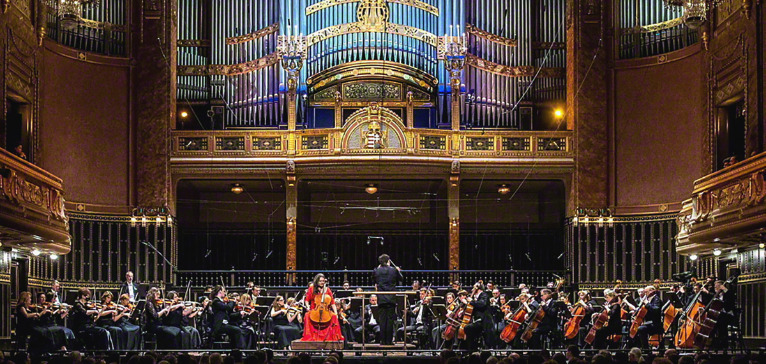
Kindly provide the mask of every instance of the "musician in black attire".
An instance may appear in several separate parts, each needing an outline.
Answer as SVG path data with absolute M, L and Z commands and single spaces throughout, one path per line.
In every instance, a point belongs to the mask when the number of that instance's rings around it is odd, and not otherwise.
M 644 322 L 639 328 L 636 336 L 637 344 L 640 348 L 647 349 L 649 348 L 649 338 L 650 336 L 663 333 L 663 325 L 661 317 L 662 300 L 660 298 L 655 287 L 653 286 L 647 286 L 644 290 L 645 297 L 644 300 L 644 305 L 647 309 L 647 313 L 644 317 Z
M 485 292 L 483 283 L 477 282 L 473 287 L 471 295 L 466 298 L 460 296 L 460 300 L 464 303 L 469 303 L 473 306 L 472 317 L 472 323 L 468 324 L 464 329 L 466 335 L 466 339 L 460 346 L 465 347 L 471 352 L 478 350 L 478 338 L 483 335 L 485 345 L 490 348 L 494 347 L 496 338 L 494 331 L 494 322 L 491 311 L 489 309 L 489 295 Z
M 736 316 L 734 315 L 736 306 L 736 301 L 735 290 L 727 288 L 723 280 L 716 281 L 714 286 L 715 292 L 715 298 L 723 301 L 723 308 L 719 315 L 715 328 L 715 332 L 713 340 L 713 347 L 723 349 L 727 348 L 728 344 L 728 326 L 734 322 Z
M 380 295 L 379 299 L 379 318 L 377 318 L 380 325 L 381 336 L 380 341 L 382 345 L 393 345 L 393 326 L 396 319 L 396 307 L 395 296 L 391 295 Z M 373 273 L 376 283 L 376 290 L 381 291 L 395 291 L 397 283 L 403 280 L 399 267 L 395 268 L 391 267 L 390 257 L 386 254 L 382 254 L 379 258 L 380 265 L 374 269 Z
M 127 344 L 127 335 L 115 321 L 113 318 L 118 314 L 117 308 L 112 300 L 114 295 L 111 292 L 107 291 L 102 294 L 101 299 L 102 308 L 98 311 L 96 323 L 99 327 L 104 328 L 110 332 L 115 350 L 124 350 Z
M 182 344 L 181 328 L 163 325 L 162 321 L 162 317 L 168 314 L 175 306 L 167 306 L 161 309 L 159 304 L 160 298 L 160 290 L 153 286 L 147 293 L 146 297 L 145 320 L 145 328 L 147 332 L 156 334 L 157 344 L 158 348 L 163 349 L 176 349 L 181 348 Z
M 605 300 L 606 298 L 605 308 L 608 309 L 608 320 L 601 329 L 596 332 L 593 347 L 596 349 L 602 349 L 606 348 L 606 339 L 611 335 L 618 335 L 622 334 L 622 324 L 620 302 L 614 290 L 610 289 L 606 289 L 604 292 Z
M 418 342 L 421 349 L 424 349 L 429 342 L 428 335 L 431 331 L 433 319 L 433 314 L 431 310 L 431 298 L 427 288 L 420 288 L 419 296 L 420 300 L 410 307 L 407 313 L 407 315 L 409 322 L 406 328 L 406 332 L 416 332 L 418 336 Z M 403 339 L 405 328 L 401 326 L 397 331 L 397 339 Z
M 113 349 L 112 338 L 108 330 L 104 328 L 96 326 L 92 315 L 96 315 L 99 311 L 94 308 L 89 308 L 87 302 L 90 297 L 91 293 L 88 288 L 81 288 L 78 292 L 78 299 L 73 305 L 69 321 L 70 326 L 82 343 L 91 345 L 93 349 L 97 349 L 108 350 Z
M 134 320 L 132 316 L 134 312 L 134 308 L 130 302 L 129 294 L 123 293 L 119 298 L 119 303 L 123 308 L 118 315 L 114 317 L 115 322 L 123 331 L 127 337 L 126 346 L 126 350 L 139 350 L 141 345 L 141 332 L 140 327 L 133 322 Z
M 52 336 L 54 349 L 58 349 L 63 348 L 74 343 L 76 339 L 73 331 L 66 327 L 57 324 L 57 320 L 61 320 L 68 315 L 68 311 L 62 306 L 55 306 L 51 303 L 46 301 L 46 293 L 38 293 L 37 312 L 41 315 L 40 316 L 36 324 L 49 332 Z
M 53 350 L 53 342 L 50 338 L 47 330 L 37 324 L 41 314 L 33 311 L 37 310 L 31 305 L 31 294 L 26 291 L 20 293 L 15 309 L 17 323 L 16 328 L 16 334 L 18 342 L 18 349 L 25 349 L 28 335 L 30 339 L 29 344 L 29 350 L 32 352 L 44 352 Z
M 128 294 L 130 302 L 136 302 L 139 298 L 139 289 L 138 285 L 134 281 L 134 276 L 133 272 L 129 271 L 126 274 L 126 281 L 121 285 L 120 292 L 120 296 L 123 294 Z
M 551 289 L 545 288 L 540 291 L 540 301 L 533 301 L 529 306 L 534 310 L 541 309 L 546 313 L 538 326 L 534 329 L 532 338 L 530 341 L 530 347 L 537 348 L 542 348 L 542 335 L 556 339 L 550 335 L 558 330 L 558 316 L 560 309 L 560 302 L 553 299 L 553 293 Z M 535 317 L 531 312 L 528 317 Z
M 213 297 L 211 305 L 213 313 L 213 325 L 212 337 L 215 339 L 219 338 L 221 334 L 226 334 L 229 338 L 233 346 L 238 349 L 242 349 L 246 348 L 246 342 L 242 330 L 237 326 L 229 324 L 229 319 L 234 312 L 235 302 L 233 301 L 223 302 L 226 295 L 225 289 L 220 285 L 215 287 L 212 293 Z
M 364 317 L 365 319 L 364 326 L 360 325 L 355 330 L 355 334 L 354 336 L 357 342 L 362 342 L 362 330 L 368 336 L 373 332 L 377 341 L 380 342 L 381 326 L 380 328 L 379 319 L 374 316 L 372 309 L 374 307 L 379 307 L 377 295 L 371 295 L 369 300 L 370 304 L 365 305 L 364 309 L 365 311 Z M 369 337 L 364 337 L 364 340 L 367 341 Z M 380 310 L 378 310 L 378 315 L 380 315 Z M 361 316 L 360 321 L 361 323 Z
M 56 305 L 60 304 L 64 302 L 61 296 L 60 295 L 60 283 L 56 280 L 54 280 L 50 290 L 46 293 L 46 300 L 51 303 L 55 305 Z

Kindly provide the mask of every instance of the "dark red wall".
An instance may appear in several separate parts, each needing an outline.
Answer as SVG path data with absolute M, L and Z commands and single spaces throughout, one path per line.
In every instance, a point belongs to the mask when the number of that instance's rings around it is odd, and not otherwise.
M 41 144 L 41 166 L 64 180 L 65 199 L 69 201 L 108 205 L 127 205 L 129 201 L 129 75 L 129 67 L 93 63 L 74 59 L 55 52 L 52 47 L 44 47 L 41 68 L 40 136 Z
M 703 81 L 705 74 L 702 59 L 703 51 L 690 52 L 687 48 L 676 53 L 677 60 L 669 56 L 668 62 L 659 64 L 657 57 L 642 60 L 647 64 L 639 65 L 640 61 L 632 60 L 628 63 L 618 63 L 614 71 L 613 111 L 612 154 L 612 194 L 615 206 L 633 206 L 680 202 L 691 195 L 694 180 L 701 177 L 702 166 L 703 136 L 706 120 L 704 112 L 705 96 Z

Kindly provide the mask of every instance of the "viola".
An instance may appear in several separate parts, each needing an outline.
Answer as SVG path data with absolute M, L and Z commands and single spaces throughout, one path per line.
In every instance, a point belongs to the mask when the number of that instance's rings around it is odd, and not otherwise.
M 335 315 L 329 308 L 332 302 L 332 296 L 326 294 L 326 288 L 322 288 L 322 294 L 314 296 L 314 307 L 309 313 L 309 319 L 315 324 L 321 327 L 329 324 Z
M 586 306 L 581 302 L 583 301 L 578 301 L 570 310 L 572 317 L 568 320 L 564 326 L 564 334 L 566 339 L 572 339 L 576 337 L 579 332 L 581 322 L 586 312 Z

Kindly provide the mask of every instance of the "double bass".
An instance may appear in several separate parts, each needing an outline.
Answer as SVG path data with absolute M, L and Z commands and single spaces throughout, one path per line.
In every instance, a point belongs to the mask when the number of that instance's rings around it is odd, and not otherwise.
M 710 345 L 712 341 L 711 337 L 717 325 L 724 308 L 724 301 L 716 294 L 710 302 L 706 306 L 699 319 L 699 327 L 694 339 L 694 346 L 700 349 L 704 349 Z M 733 276 L 723 284 L 728 285 L 738 276 Z
M 705 307 L 699 300 L 702 290 L 699 291 L 694 297 L 693 299 L 681 316 L 679 320 L 678 330 L 674 338 L 676 347 L 681 348 L 693 348 L 696 335 L 699 331 L 699 319 Z
M 445 329 L 442 333 L 442 339 L 449 341 L 454 339 L 457 333 L 458 328 L 462 320 L 464 310 L 464 306 L 460 302 L 455 309 L 450 312 L 447 316 L 446 325 L 447 325 Z

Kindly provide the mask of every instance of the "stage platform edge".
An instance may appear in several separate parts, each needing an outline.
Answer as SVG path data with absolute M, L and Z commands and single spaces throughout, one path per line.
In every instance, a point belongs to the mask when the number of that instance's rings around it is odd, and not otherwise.
M 291 346 L 292 350 L 304 350 L 308 351 L 315 350 L 344 350 L 344 341 L 308 341 L 296 340 L 291 342 Z

